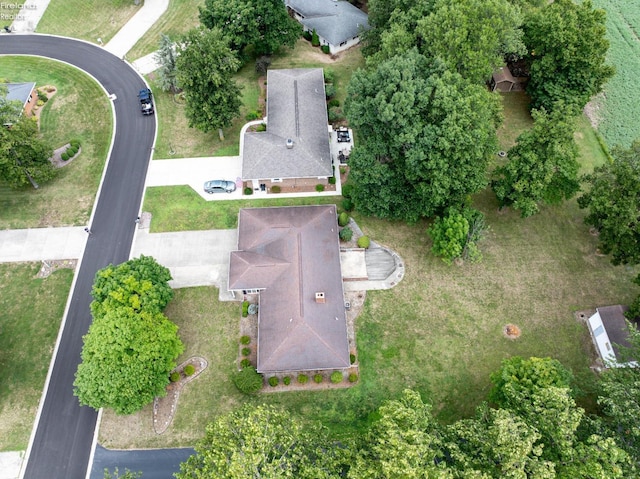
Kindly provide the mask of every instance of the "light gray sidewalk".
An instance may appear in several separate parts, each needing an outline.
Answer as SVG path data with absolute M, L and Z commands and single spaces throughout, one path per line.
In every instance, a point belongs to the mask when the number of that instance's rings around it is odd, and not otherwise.
M 83 227 L 62 227 L 58 228 L 38 228 L 14 230 L 0 230 L 0 263 L 52 260 L 57 259 L 76 259 L 81 257 L 84 251 L 87 235 Z
M 156 51 L 149 54 L 139 58 L 135 60 L 132 64 L 135 69 L 142 75 L 146 75 L 158 69 L 160 65 L 156 59 Z
M 13 16 L 11 26 L 14 32 L 34 32 L 40 20 L 44 14 L 49 4 L 50 0 L 26 0 L 21 9 L 8 9 L 7 14 Z M 12 5 L 12 1 L 5 1 L 5 5 Z M 1 26 L 3 26 L 10 22 L 6 21 Z
M 169 0 L 145 0 L 143 5 L 140 9 L 118 32 L 104 47 L 108 51 L 121 58 L 128 52 L 129 52 L 138 41 L 155 23 L 167 9 L 169 4 Z

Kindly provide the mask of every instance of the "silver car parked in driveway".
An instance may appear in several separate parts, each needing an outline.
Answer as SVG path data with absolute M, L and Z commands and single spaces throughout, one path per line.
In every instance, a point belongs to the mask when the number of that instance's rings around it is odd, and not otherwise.
M 212 180 L 204 183 L 204 191 L 209 194 L 218 193 L 231 193 L 236 190 L 236 186 L 235 182 L 223 180 Z

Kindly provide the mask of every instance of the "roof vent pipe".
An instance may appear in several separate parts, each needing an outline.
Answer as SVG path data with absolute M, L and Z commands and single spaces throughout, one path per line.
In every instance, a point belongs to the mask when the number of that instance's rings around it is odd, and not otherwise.
M 288 149 L 292 149 L 294 145 L 293 142 L 293 140 L 289 138 L 289 139 L 286 140 L 286 146 Z

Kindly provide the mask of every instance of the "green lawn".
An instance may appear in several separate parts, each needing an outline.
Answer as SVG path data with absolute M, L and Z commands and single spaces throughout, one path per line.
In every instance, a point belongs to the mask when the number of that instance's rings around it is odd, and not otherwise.
M 159 43 L 161 34 L 165 34 L 175 41 L 178 37 L 199 24 L 199 6 L 204 5 L 204 0 L 171 0 L 167 10 L 160 18 L 145 34 L 130 51 L 126 56 L 131 60 L 135 60 L 157 50 Z
M 0 56 L 0 69 L 3 77 L 15 82 L 35 81 L 37 86 L 52 85 L 57 88 L 57 93 L 43 108 L 41 119 L 41 132 L 54 148 L 62 146 L 72 139 L 80 139 L 82 151 L 80 155 L 69 164 L 61 169 L 57 178 L 35 190 L 30 187 L 14 191 L 0 184 L 0 229 L 15 228 L 79 225 L 88 221 L 102 173 L 112 134 L 112 119 L 111 108 L 104 92 L 93 79 L 76 69 L 60 62 L 31 57 Z M 82 101 L 87 98 L 92 98 L 91 102 Z
M 82 39 L 98 44 L 98 37 L 106 44 L 143 5 L 142 0 L 137 7 L 132 0 L 102 0 L 98 1 L 76 0 L 51 0 L 37 27 L 37 33 L 48 33 Z
M 0 451 L 13 451 L 26 449 L 38 406 L 74 272 L 69 269 L 62 269 L 43 279 L 35 278 L 41 264 L 29 263 L 19 264 L 0 264 L 0 348 L 0 367 L 3 376 L 0 382 Z

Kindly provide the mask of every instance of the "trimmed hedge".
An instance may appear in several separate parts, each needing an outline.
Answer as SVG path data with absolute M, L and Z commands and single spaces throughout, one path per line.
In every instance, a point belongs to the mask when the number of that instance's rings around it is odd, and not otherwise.
M 322 45 L 321 48 L 322 52 L 326 54 L 330 54 L 330 49 L 329 45 Z
M 274 387 L 278 385 L 279 384 L 279 380 L 277 377 L 273 376 L 269 378 L 268 382 L 270 386 Z
M 246 394 L 253 394 L 257 392 L 262 388 L 263 382 L 263 376 L 256 371 L 252 366 L 245 367 L 234 375 L 233 380 L 236 387 L 242 392 Z
M 343 376 L 342 372 L 338 371 L 336 371 L 332 373 L 330 377 L 330 381 L 335 384 L 341 383 L 343 380 Z
M 249 302 L 247 301 L 243 301 L 242 306 L 242 317 L 246 317 L 248 316 L 248 312 Z
M 304 39 L 308 40 L 306 41 L 311 41 L 312 39 L 312 33 L 308 31 L 303 31 L 302 35 Z
M 346 226 L 349 222 L 350 217 L 349 216 L 346 212 L 341 212 L 338 217 L 338 225 L 342 227 Z
M 339 236 L 340 240 L 347 242 L 351 240 L 353 235 L 353 232 L 351 228 L 347 226 L 346 226 L 341 230 L 340 231 Z
M 353 201 L 349 198 L 346 198 L 342 200 L 341 204 L 342 208 L 346 211 L 351 211 L 354 209 L 354 205 Z
M 243 347 L 241 351 L 242 356 L 249 356 L 251 352 L 251 349 L 247 347 Z
M 311 44 L 316 47 L 320 45 L 319 37 L 315 30 L 315 28 L 312 32 L 311 37 Z
M 334 176 L 328 178 L 328 183 L 333 185 L 336 184 L 336 177 Z
M 322 184 L 318 184 L 315 186 L 315 190 L 318 192 L 323 192 L 325 188 L 326 187 Z
M 244 194 L 247 195 L 252 195 L 253 193 L 253 189 L 250 187 L 245 187 L 244 190 Z
M 349 373 L 348 379 L 350 383 L 354 383 L 358 381 L 358 375 L 355 373 L 351 373 L 350 375 Z
M 240 364 L 241 368 L 245 368 L 251 366 L 251 363 L 249 359 L 245 358 L 241 360 Z
M 180 373 L 176 372 L 172 372 L 170 375 L 170 381 L 173 382 L 177 382 L 180 378 Z
M 289 376 L 285 376 L 283 379 L 283 383 L 286 385 L 289 385 L 291 382 L 291 378 Z
M 306 384 L 308 382 L 309 378 L 307 375 L 303 374 L 299 374 L 297 378 L 298 383 L 302 384 Z
M 370 246 L 370 239 L 369 237 L 365 235 L 366 236 L 361 236 L 357 241 L 357 246 L 361 248 L 368 249 Z
M 314 382 L 319 384 L 322 383 L 323 379 L 323 378 L 322 374 L 315 374 L 313 377 Z
M 68 161 L 70 157 L 68 153 L 66 152 L 65 152 L 61 154 L 61 157 L 62 161 Z
M 250 344 L 251 340 L 250 336 L 246 335 L 242 335 L 240 339 L 240 343 L 243 345 L 247 345 Z
M 356 361 L 356 356 L 354 354 L 350 354 L 350 364 L 354 364 Z
M 195 372 L 195 367 L 191 364 L 189 364 L 185 366 L 184 370 L 184 374 L 187 376 L 192 376 Z
M 271 187 L 271 192 L 274 193 L 280 193 L 281 191 L 281 190 L 280 186 L 276 185 L 275 185 Z

